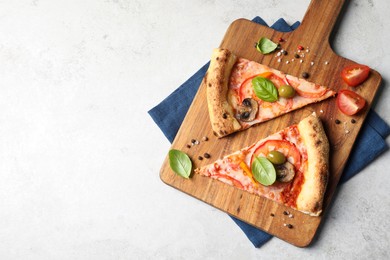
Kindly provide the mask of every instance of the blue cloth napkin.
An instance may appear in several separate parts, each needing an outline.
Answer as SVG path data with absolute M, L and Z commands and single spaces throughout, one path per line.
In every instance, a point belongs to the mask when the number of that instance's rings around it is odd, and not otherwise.
M 155 107 L 148 111 L 149 114 L 162 131 L 169 141 L 172 142 L 188 110 L 204 76 L 209 66 L 209 61 L 177 89 Z M 382 153 L 389 149 L 385 139 L 390 133 L 390 127 L 371 109 L 355 143 L 354 148 L 350 156 L 340 180 L 340 183 L 347 181 Z M 242 230 L 255 247 L 259 248 L 273 236 L 244 222 L 232 217 L 234 221 Z M 276 30 L 284 32 L 288 32 L 297 28 L 301 24 L 297 21 L 290 27 L 282 17 L 270 27 Z M 261 17 L 256 17 L 251 21 L 267 26 L 266 22 Z

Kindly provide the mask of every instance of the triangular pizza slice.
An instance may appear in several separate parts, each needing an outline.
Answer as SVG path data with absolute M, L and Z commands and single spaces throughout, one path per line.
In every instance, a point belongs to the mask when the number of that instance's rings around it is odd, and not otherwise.
M 318 216 L 322 211 L 323 200 L 328 180 L 329 158 L 329 143 L 320 119 L 314 113 L 295 125 L 290 126 L 251 145 L 233 153 L 225 156 L 211 164 L 195 169 L 195 173 L 218 180 L 250 193 L 265 197 L 279 203 L 313 216 Z
M 214 49 L 208 70 L 202 82 L 206 86 L 208 107 L 212 128 L 216 136 L 223 137 L 232 133 L 246 129 L 254 125 L 274 118 L 305 106 L 328 98 L 335 95 L 336 92 L 326 87 L 310 82 L 305 79 L 285 74 L 280 71 L 250 60 L 238 57 L 228 49 Z

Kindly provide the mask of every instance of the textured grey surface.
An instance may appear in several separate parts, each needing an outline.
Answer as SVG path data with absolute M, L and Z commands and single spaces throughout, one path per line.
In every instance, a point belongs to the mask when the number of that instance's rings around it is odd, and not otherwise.
M 251 18 L 260 14 L 270 25 L 282 16 L 290 23 L 301 20 L 309 3 L 309 0 L 295 1 L 220 1 L 84 0 L 27 0 L 13 1 L 0 1 L 0 219 L 0 259 L 368 259 L 390 259 L 389 179 L 388 168 L 390 152 L 384 154 L 349 182 L 340 187 L 315 242 L 308 248 L 297 248 L 275 237 L 260 249 L 255 249 L 235 224 L 223 213 L 163 184 L 158 177 L 160 167 L 170 145 L 146 113 L 190 76 L 209 59 L 212 48 L 218 46 L 229 24 L 237 18 Z M 389 89 L 390 63 L 388 45 L 390 41 L 388 12 L 390 5 L 388 1 L 362 1 L 352 0 L 347 7 L 333 42 L 334 50 L 342 56 L 369 65 L 380 72 L 384 79 L 383 88 L 374 109 L 390 123 Z

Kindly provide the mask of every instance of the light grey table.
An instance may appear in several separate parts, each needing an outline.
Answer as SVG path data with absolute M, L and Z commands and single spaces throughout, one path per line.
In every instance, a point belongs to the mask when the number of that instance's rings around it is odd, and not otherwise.
M 146 112 L 169 94 L 208 60 L 212 49 L 218 46 L 229 24 L 239 17 L 250 19 L 260 14 L 270 25 L 282 16 L 290 23 L 301 20 L 310 0 L 292 1 L 222 1 L 80 0 L 7 0 L 0 3 L 0 259 L 359 259 L 390 259 L 390 231 L 389 168 L 390 151 L 384 154 L 350 181 L 340 187 L 317 238 L 311 247 L 301 249 L 275 238 L 259 249 L 255 249 L 246 237 L 227 215 L 162 183 L 157 174 L 170 145 Z M 335 51 L 343 56 L 368 65 L 380 72 L 384 79 L 384 85 L 374 109 L 390 123 L 389 89 L 390 67 L 389 1 L 377 0 L 358 1 L 354 0 L 349 3 L 333 43 Z

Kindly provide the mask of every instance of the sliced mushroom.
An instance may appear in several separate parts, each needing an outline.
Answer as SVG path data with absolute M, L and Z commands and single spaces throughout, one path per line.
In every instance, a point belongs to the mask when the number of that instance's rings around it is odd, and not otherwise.
M 238 119 L 242 121 L 247 122 L 253 121 L 256 117 L 258 110 L 258 105 L 257 101 L 251 98 L 245 98 L 242 103 L 238 108 L 237 111 L 237 116 L 236 114 L 237 119 Z
M 295 174 L 294 164 L 293 166 L 289 161 L 286 162 L 280 165 L 275 165 L 277 180 L 281 182 L 289 182 L 294 178 Z

